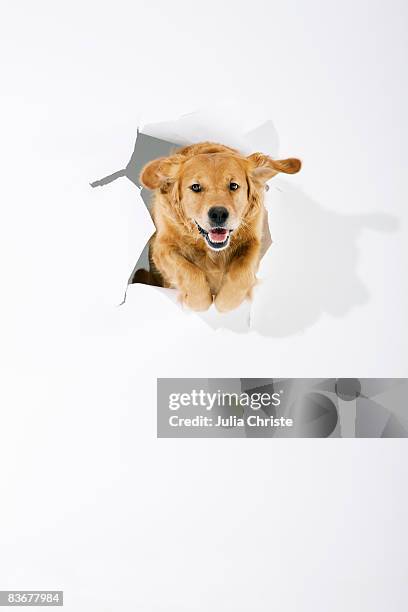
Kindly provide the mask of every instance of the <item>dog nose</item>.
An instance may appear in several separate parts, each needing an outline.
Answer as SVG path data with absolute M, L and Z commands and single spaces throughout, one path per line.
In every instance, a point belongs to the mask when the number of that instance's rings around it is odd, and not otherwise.
M 228 210 L 224 207 L 217 206 L 209 209 L 208 214 L 209 218 L 211 222 L 212 223 L 216 225 L 221 225 L 225 223 L 229 215 L 229 214 Z

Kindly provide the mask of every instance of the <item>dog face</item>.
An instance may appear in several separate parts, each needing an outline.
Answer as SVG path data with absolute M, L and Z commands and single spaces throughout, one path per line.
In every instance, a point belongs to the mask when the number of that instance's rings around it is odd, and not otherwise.
M 181 150 L 178 154 L 151 162 L 144 167 L 141 174 L 141 183 L 151 189 L 159 189 L 163 194 L 167 194 L 170 202 L 174 207 L 174 214 L 182 215 L 183 219 L 203 236 L 208 247 L 216 252 L 225 249 L 229 246 L 231 234 L 243 224 L 251 210 L 260 200 L 259 196 L 265 186 L 265 182 L 279 172 L 294 173 L 300 169 L 300 161 L 296 159 L 274 160 L 260 153 L 256 153 L 248 157 L 241 156 L 237 151 L 223 146 L 210 143 L 201 143 Z
M 243 220 L 249 205 L 246 165 L 245 161 L 226 153 L 216 153 L 214 154 L 201 154 L 193 157 L 185 162 L 179 185 L 181 204 L 186 217 L 195 223 L 199 232 L 203 235 L 209 248 L 213 250 L 222 250 L 228 246 L 231 233 L 238 228 Z

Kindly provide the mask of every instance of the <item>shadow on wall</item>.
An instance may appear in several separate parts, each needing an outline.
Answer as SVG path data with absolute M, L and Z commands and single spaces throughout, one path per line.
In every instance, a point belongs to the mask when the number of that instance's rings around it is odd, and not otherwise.
M 251 310 L 251 328 L 266 336 L 284 337 L 303 331 L 314 324 L 323 313 L 338 317 L 345 316 L 351 309 L 368 301 L 369 293 L 358 273 L 359 253 L 359 237 L 364 230 L 383 232 L 395 231 L 398 227 L 398 219 L 387 214 L 344 215 L 326 209 L 312 200 L 295 187 L 282 182 L 279 186 L 273 185 L 268 199 L 269 223 L 272 230 L 273 243 L 261 263 L 259 275 L 261 279 Z
M 362 231 L 367 229 L 382 232 L 395 231 L 398 226 L 397 219 L 387 214 L 343 215 L 324 208 L 292 185 L 279 178 L 273 178 L 265 198 L 273 242 L 262 259 L 258 276 L 261 280 L 255 291 L 252 305 L 247 302 L 231 313 L 219 314 L 213 305 L 207 312 L 196 314 L 214 329 L 222 328 L 241 333 L 256 331 L 264 336 L 284 337 L 301 332 L 314 324 L 323 313 L 338 317 L 346 315 L 351 309 L 369 300 L 369 294 L 358 274 L 358 241 Z M 121 177 L 126 177 L 140 189 L 142 198 L 150 213 L 151 193 L 140 185 L 139 175 L 142 168 L 150 160 L 167 155 L 177 147 L 203 140 L 219 141 L 247 152 L 261 151 L 277 156 L 278 138 L 272 122 L 266 120 L 237 139 L 238 128 L 231 125 L 228 132 L 225 121 L 211 122 L 207 117 L 193 114 L 182 117 L 179 121 L 149 126 L 151 134 L 138 132 L 133 155 L 125 168 L 90 184 L 94 187 L 106 185 Z M 128 288 L 133 287 L 127 294 L 132 300 L 137 299 L 133 283 L 145 281 L 138 271 L 149 270 L 148 245 L 146 245 L 130 275 Z M 177 304 L 176 293 L 173 289 L 151 288 L 163 292 Z

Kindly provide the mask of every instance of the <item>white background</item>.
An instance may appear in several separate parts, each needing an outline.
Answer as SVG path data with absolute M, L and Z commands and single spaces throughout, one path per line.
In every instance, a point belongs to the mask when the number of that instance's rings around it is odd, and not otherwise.
M 159 376 L 247 377 L 302 376 L 407 376 L 407 189 L 405 180 L 407 127 L 406 33 L 407 11 L 404 1 L 279 2 L 3 2 L 1 26 L 1 259 L 2 265 L 0 473 L 1 507 L 0 589 L 65 589 L 65 608 L 71 611 L 265 611 L 401 612 L 407 607 L 407 447 L 403 440 L 161 440 L 155 439 L 155 379 Z M 280 336 L 210 329 L 198 316 L 181 312 L 166 297 L 147 287 L 137 287 L 130 306 L 117 308 L 125 279 L 152 230 L 136 189 L 125 179 L 98 191 L 89 189 L 89 181 L 119 169 L 128 160 L 139 121 L 170 119 L 226 99 L 263 105 L 279 130 L 281 155 L 298 155 L 304 160 L 303 172 L 289 181 L 332 216 L 382 213 L 394 218 L 392 231 L 364 229 L 354 238 L 358 254 L 352 268 L 364 286 L 364 301 L 354 295 L 336 315 L 323 305 L 302 328 Z M 334 246 L 348 243 L 347 226 L 333 224 Z M 337 257 L 333 274 L 344 282 L 342 258 Z M 319 283 L 313 270 L 306 271 L 314 288 Z M 280 243 L 294 234 L 281 227 Z M 292 223 L 300 237 L 304 225 Z

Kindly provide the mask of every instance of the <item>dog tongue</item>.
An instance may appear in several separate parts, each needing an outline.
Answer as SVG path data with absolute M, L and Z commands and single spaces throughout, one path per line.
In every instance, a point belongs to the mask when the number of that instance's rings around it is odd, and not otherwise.
M 214 242 L 224 242 L 226 239 L 228 234 L 228 230 L 223 228 L 216 228 L 214 229 L 209 231 L 209 236 L 211 241 Z

